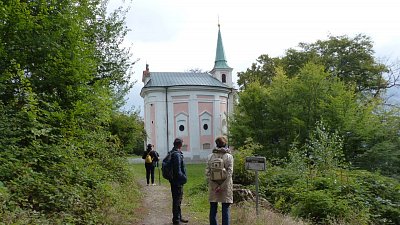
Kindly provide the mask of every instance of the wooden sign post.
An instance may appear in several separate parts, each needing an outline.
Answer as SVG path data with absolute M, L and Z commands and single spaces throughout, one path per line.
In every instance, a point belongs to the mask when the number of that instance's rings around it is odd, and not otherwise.
M 259 206 L 259 192 L 258 175 L 258 171 L 265 171 L 266 169 L 266 158 L 264 157 L 259 157 L 254 156 L 250 157 L 246 157 L 246 161 L 245 166 L 246 170 L 253 170 L 255 171 L 256 195 L 256 214 L 259 215 L 258 204 Z

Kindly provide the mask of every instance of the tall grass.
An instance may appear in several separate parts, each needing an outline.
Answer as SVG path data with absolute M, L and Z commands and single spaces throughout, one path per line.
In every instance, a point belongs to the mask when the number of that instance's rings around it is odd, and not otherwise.
M 102 207 L 101 211 L 102 219 L 102 224 L 124 225 L 127 224 L 137 224 L 141 219 L 141 213 L 140 208 L 142 200 L 142 194 L 139 186 L 136 180 L 143 174 L 141 170 L 138 165 L 129 165 L 130 176 L 129 182 L 123 183 L 111 183 L 107 184 L 106 189 L 108 192 L 109 199 L 106 199 L 106 204 Z M 139 165 L 142 167 L 144 165 Z

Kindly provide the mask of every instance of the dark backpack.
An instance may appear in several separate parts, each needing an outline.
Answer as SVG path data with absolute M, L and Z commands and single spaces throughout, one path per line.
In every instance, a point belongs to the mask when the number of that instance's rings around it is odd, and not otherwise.
M 166 179 L 170 181 L 173 179 L 173 169 L 171 160 L 172 156 L 174 153 L 171 151 L 169 151 L 166 157 L 163 159 L 162 164 L 162 176 Z

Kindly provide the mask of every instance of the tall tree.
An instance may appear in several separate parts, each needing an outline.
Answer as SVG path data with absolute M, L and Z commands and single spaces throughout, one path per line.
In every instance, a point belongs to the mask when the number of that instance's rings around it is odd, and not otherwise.
M 109 124 L 116 108 L 119 106 L 122 94 L 131 87 L 129 69 L 133 63 L 130 59 L 129 49 L 120 46 L 127 31 L 124 22 L 124 10 L 118 9 L 109 16 L 106 12 L 107 1 L 99 0 L 75 0 L 53 1 L 34 0 L 30 1 L 7 0 L 0 2 L 0 110 L 1 117 L 0 126 L 0 180 L 10 197 L 0 212 L 13 211 L 18 214 L 25 210 L 48 215 L 58 215 L 66 219 L 63 223 L 85 224 L 96 223 L 94 213 L 102 203 L 106 194 L 104 183 L 108 181 L 122 181 L 126 172 L 124 168 L 124 151 L 118 144 L 117 138 L 110 133 Z
M 239 98 L 240 100 L 231 125 L 230 131 L 234 145 L 238 147 L 243 145 L 246 137 L 252 137 L 254 141 L 261 144 L 264 147 L 260 153 L 272 158 L 278 158 L 285 157 L 290 147 L 295 141 L 303 145 L 314 128 L 317 121 L 323 120 L 333 129 L 337 129 L 344 133 L 351 130 L 357 133 L 362 129 L 354 131 L 356 126 L 362 124 L 366 124 L 365 120 L 368 119 L 365 115 L 370 115 L 371 108 L 357 104 L 356 95 L 350 90 L 346 86 L 343 82 L 336 78 L 332 77 L 325 71 L 323 66 L 307 63 L 294 78 L 290 78 L 285 75 L 282 69 L 277 69 L 277 75 L 269 86 L 263 86 L 256 82 L 249 85 L 245 90 L 241 92 Z M 353 157 L 353 148 L 348 148 L 346 154 Z
M 246 86 L 253 82 L 258 82 L 263 85 L 265 85 L 270 84 L 272 80 L 276 75 L 276 73 L 275 68 L 279 65 L 279 61 L 281 61 L 277 58 L 272 58 L 267 55 L 262 55 L 256 60 L 257 62 L 252 64 L 250 68 L 249 68 L 244 72 L 238 72 L 238 84 L 241 89 L 247 88 L 246 87 Z
M 238 83 L 241 87 L 255 80 L 259 80 L 262 84 L 266 84 L 270 83 L 272 77 L 276 75 L 275 66 L 282 66 L 287 76 L 290 77 L 296 76 L 305 65 L 310 62 L 323 65 L 325 72 L 327 72 L 333 77 L 337 77 L 348 85 L 354 88 L 356 92 L 367 94 L 371 94 L 376 97 L 384 90 L 392 86 L 390 82 L 397 81 L 393 79 L 389 81 L 385 80 L 383 75 L 389 71 L 388 66 L 381 63 L 374 57 L 373 44 L 370 38 L 364 35 L 359 34 L 352 38 L 345 36 L 329 36 L 327 40 L 319 40 L 313 43 L 300 43 L 298 48 L 294 48 L 288 49 L 283 57 L 270 58 L 266 55 L 261 55 L 253 65 L 244 72 L 238 72 L 239 79 Z

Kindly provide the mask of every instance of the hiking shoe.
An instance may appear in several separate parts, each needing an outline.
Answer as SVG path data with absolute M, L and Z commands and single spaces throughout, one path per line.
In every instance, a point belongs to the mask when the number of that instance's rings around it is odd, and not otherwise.
M 156 186 L 155 182 L 154 184 L 153 182 L 152 186 Z
M 188 223 L 190 221 L 186 219 L 182 219 L 181 217 L 180 222 L 184 223 Z

